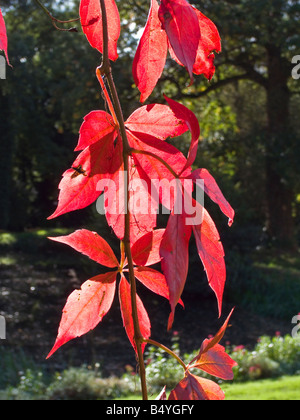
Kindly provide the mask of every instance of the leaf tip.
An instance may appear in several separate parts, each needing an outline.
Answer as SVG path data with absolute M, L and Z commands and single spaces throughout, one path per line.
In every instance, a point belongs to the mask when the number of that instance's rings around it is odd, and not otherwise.
M 55 344 L 49 353 L 46 358 L 46 360 L 49 360 L 56 351 L 58 348 L 56 344 Z
M 56 215 L 57 212 L 56 211 L 48 217 L 47 220 L 51 220 L 57 217 L 57 213 Z
M 168 322 L 167 331 L 170 331 L 172 328 L 174 320 L 175 313 L 172 311 L 169 316 Z

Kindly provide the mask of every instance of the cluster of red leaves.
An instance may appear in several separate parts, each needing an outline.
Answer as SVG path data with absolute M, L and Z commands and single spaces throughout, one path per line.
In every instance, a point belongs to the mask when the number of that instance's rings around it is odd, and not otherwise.
M 184 180 L 204 180 L 205 192 L 220 208 L 232 224 L 235 212 L 224 197 L 212 175 L 205 169 L 191 170 L 197 154 L 200 129 L 196 116 L 183 105 L 165 96 L 166 104 L 154 104 L 140 107 L 125 122 L 127 137 L 132 151 L 129 161 L 129 171 L 130 181 L 142 181 L 148 188 L 139 188 L 139 201 L 149 204 L 149 211 L 141 214 L 131 214 L 130 227 L 131 248 L 136 279 L 153 292 L 168 299 L 171 307 L 168 328 L 172 327 L 177 303 L 183 305 L 181 298 L 187 277 L 189 262 L 189 243 L 193 232 L 198 252 L 206 272 L 209 285 L 216 294 L 220 317 L 226 274 L 224 252 L 216 226 L 208 213 L 200 204 L 193 200 L 194 207 L 203 213 L 203 221 L 187 225 L 185 211 L 178 215 L 174 211 L 175 200 L 184 199 L 174 193 L 170 200 L 170 188 L 164 189 L 164 181 L 179 180 L 183 187 L 180 194 L 184 195 Z M 70 169 L 65 172 L 59 186 L 60 190 L 57 209 L 49 219 L 89 206 L 105 192 L 108 204 L 106 208 L 106 220 L 121 241 L 121 258 L 120 263 L 108 243 L 95 232 L 80 230 L 70 235 L 51 239 L 68 245 L 111 270 L 88 280 L 70 295 L 64 309 L 56 341 L 49 357 L 60 347 L 73 338 L 81 336 L 97 326 L 110 309 L 116 293 L 118 274 L 120 278 L 118 291 L 122 317 L 127 335 L 135 350 L 134 332 L 131 303 L 131 287 L 126 278 L 127 263 L 122 244 L 125 228 L 125 201 L 123 147 L 118 124 L 114 117 L 103 111 L 93 111 L 84 118 L 76 151 L 80 152 Z M 152 0 L 150 14 L 134 60 L 133 75 L 141 94 L 141 102 L 148 98 L 162 73 L 168 49 L 176 61 L 187 68 L 192 82 L 194 73 L 201 74 L 210 79 L 214 73 L 214 51 L 221 51 L 220 37 L 214 24 L 185 0 L 162 0 L 159 7 L 156 0 Z M 219 343 L 227 327 L 228 319 L 215 338 L 204 342 L 198 356 L 188 368 L 198 368 L 226 379 L 232 378 L 228 371 L 233 365 Z M 103 53 L 102 13 L 99 0 L 80 0 L 80 15 L 82 28 L 91 46 Z M 184 399 L 188 396 L 195 399 L 221 399 L 222 393 L 216 384 L 192 375 L 188 369 L 184 378 L 171 394 L 170 399 Z M 118 10 L 114 0 L 105 0 L 108 18 L 108 53 L 111 60 L 118 59 L 117 44 L 120 33 L 120 20 Z M 140 329 L 145 341 L 151 336 L 151 326 L 149 317 L 141 300 L 137 295 L 137 306 Z M 188 131 L 191 135 L 191 143 L 187 157 L 165 140 L 181 135 Z M 170 217 L 165 229 L 157 229 L 157 210 L 161 204 L 170 210 Z M 155 198 L 148 193 L 153 190 L 153 180 L 161 182 Z M 162 273 L 148 267 L 161 262 Z M 116 189 L 110 188 L 107 181 L 116 187 L 119 194 L 115 197 Z M 120 211 L 113 212 L 112 205 Z
M 214 179 L 206 169 L 191 171 L 191 166 L 195 159 L 200 131 L 198 122 L 194 114 L 181 104 L 167 98 L 169 105 L 156 104 L 141 107 L 131 115 L 125 123 L 130 146 L 147 154 L 137 153 L 131 159 L 131 178 L 140 179 L 151 185 L 153 179 L 173 181 L 175 173 L 182 182 L 186 179 L 205 180 L 205 192 L 218 204 L 231 223 L 234 217 L 234 211 L 224 197 Z M 81 129 L 78 145 L 75 150 L 82 150 L 70 169 L 65 172 L 59 187 L 60 191 L 58 206 L 51 219 L 71 211 L 81 209 L 93 203 L 103 192 L 105 188 L 99 189 L 99 180 L 112 180 L 118 185 L 122 200 L 123 182 L 122 174 L 123 166 L 121 149 L 122 141 L 110 115 L 103 111 L 94 111 L 86 117 Z M 160 235 L 159 252 L 159 260 L 169 288 L 169 298 L 172 310 L 168 328 L 171 328 L 176 306 L 183 291 L 187 276 L 189 261 L 189 242 L 193 231 L 196 241 L 198 252 L 207 273 L 209 285 L 214 291 L 218 300 L 219 311 L 221 315 L 222 299 L 226 276 L 223 248 L 215 225 L 207 211 L 203 209 L 203 220 L 200 225 L 186 226 L 186 215 L 171 213 L 164 235 Z M 131 241 L 133 246 L 153 232 L 157 222 L 157 214 L 150 210 L 148 214 L 131 214 Z M 192 137 L 190 151 L 187 158 L 173 146 L 165 141 L 169 137 L 182 134 L 189 129 Z M 114 231 L 117 237 L 122 240 L 124 236 L 125 213 L 110 212 L 109 206 L 106 212 L 107 221 Z M 168 203 L 170 190 L 160 183 L 161 187 L 157 195 L 159 201 L 154 203 L 151 196 L 151 202 L 156 208 L 160 204 L 173 208 L 175 199 Z M 149 202 L 149 192 L 154 188 L 149 188 L 139 191 L 140 200 Z M 114 203 L 115 189 L 108 188 L 107 194 L 108 202 Z M 157 160 L 158 155 L 174 170 L 173 174 L 162 162 Z M 74 169 L 80 166 L 83 173 L 74 177 Z M 80 245 L 83 249 L 89 245 L 83 242 L 83 237 L 80 237 Z M 68 244 L 77 249 L 74 242 Z M 201 204 L 195 202 L 196 206 Z
M 168 51 L 169 50 L 171 56 L 177 63 L 186 67 L 190 75 L 191 83 L 193 80 L 193 73 L 198 75 L 203 74 L 209 81 L 213 76 L 215 71 L 214 62 L 214 55 L 213 51 L 221 52 L 221 40 L 217 29 L 213 22 L 192 6 L 185 0 L 163 0 L 159 6 L 157 0 L 151 0 L 151 7 L 146 26 L 138 47 L 136 55 L 133 63 L 133 74 L 135 82 L 141 93 L 141 102 L 144 102 L 150 95 L 157 83 L 164 69 Z
M 8 64 L 10 64 L 9 61 L 7 47 L 8 49 L 7 33 L 5 23 L 1 9 L 0 10 L 0 50 L 4 51 Z

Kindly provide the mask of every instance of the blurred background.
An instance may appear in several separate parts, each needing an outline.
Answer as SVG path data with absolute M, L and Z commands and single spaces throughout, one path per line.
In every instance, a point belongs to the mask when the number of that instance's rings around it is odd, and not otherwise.
M 101 268 L 62 245 L 51 243 L 46 236 L 62 235 L 83 227 L 95 230 L 107 239 L 117 253 L 119 246 L 94 205 L 50 221 L 46 219 L 56 209 L 59 183 L 63 172 L 70 167 L 76 156 L 74 151 L 83 117 L 94 109 L 105 109 L 95 71 L 101 60 L 99 53 L 91 48 L 77 23 L 59 26 L 66 27 L 77 26 L 78 32 L 61 32 L 54 29 L 49 18 L 33 0 L 0 0 L 7 26 L 10 59 L 13 69 L 7 67 L 7 79 L 0 82 L 0 314 L 6 318 L 7 339 L 0 341 L 0 389 L 18 385 L 29 364 L 34 372 L 37 366 L 51 373 L 73 366 L 96 366 L 103 376 L 122 375 L 130 365 L 136 371 L 134 356 L 123 330 L 117 300 L 101 326 L 85 337 L 67 344 L 46 365 L 44 360 L 55 339 L 62 309 L 68 294 L 89 278 L 101 272 Z M 300 262 L 299 251 L 300 229 L 300 79 L 292 78 L 293 56 L 300 55 L 299 0 L 226 0 L 218 1 L 203 0 L 191 2 L 216 23 L 222 38 L 223 52 L 216 57 L 216 74 L 210 83 L 202 76 L 196 77 L 195 85 L 188 87 L 187 72 L 169 58 L 163 75 L 150 99 L 151 102 L 163 102 L 163 93 L 187 105 L 198 117 L 201 128 L 201 141 L 195 167 L 207 168 L 214 177 L 236 212 L 234 227 L 228 228 L 227 221 L 216 205 L 207 198 L 206 206 L 216 223 L 225 249 L 228 277 L 225 294 L 224 317 L 235 306 L 231 327 L 226 335 L 228 343 L 253 348 L 260 336 L 281 337 L 292 332 L 291 319 L 300 312 Z M 204 271 L 192 241 L 189 276 L 183 298 L 186 305 L 185 310 L 178 309 L 174 325 L 182 351 L 192 352 L 208 334 L 217 332 L 220 325 L 215 298 L 208 287 Z M 117 0 L 122 22 L 122 32 L 119 44 L 120 59 L 113 65 L 113 73 L 126 118 L 139 106 L 139 93 L 134 85 L 131 68 L 139 37 L 147 19 L 150 2 L 145 0 Z M 165 332 L 169 310 L 168 303 L 139 288 L 152 322 L 153 338 L 174 345 L 174 334 Z M 79 1 L 43 1 L 55 17 L 64 20 L 78 17 Z M 184 153 L 188 153 L 189 136 L 171 140 Z

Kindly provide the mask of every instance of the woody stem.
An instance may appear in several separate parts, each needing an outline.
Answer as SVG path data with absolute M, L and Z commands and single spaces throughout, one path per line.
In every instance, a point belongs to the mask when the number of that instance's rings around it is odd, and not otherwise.
M 127 137 L 123 114 L 113 77 L 108 54 L 108 25 L 105 0 L 100 0 L 101 5 L 103 28 L 103 57 L 102 64 L 100 67 L 101 74 L 106 76 L 107 81 L 111 94 L 114 111 L 118 122 L 120 134 L 123 144 L 123 156 L 125 179 L 125 226 L 123 242 L 128 263 L 128 267 L 131 290 L 131 297 L 132 315 L 134 327 L 134 338 L 136 346 L 143 399 L 148 400 L 145 367 L 142 348 L 143 341 L 143 337 L 140 330 L 137 307 L 136 282 L 134 272 L 133 257 L 132 259 L 130 236 L 130 222 L 129 199 L 129 157 L 131 152 Z

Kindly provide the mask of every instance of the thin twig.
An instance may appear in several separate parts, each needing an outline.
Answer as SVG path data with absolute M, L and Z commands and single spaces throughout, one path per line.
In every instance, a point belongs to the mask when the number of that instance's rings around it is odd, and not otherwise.
M 66 24 L 76 22 L 80 20 L 80 18 L 70 19 L 72 20 L 65 20 L 67 21 L 60 20 L 54 17 L 49 11 L 40 1 L 41 0 L 35 0 L 36 4 L 48 15 L 51 20 L 53 25 L 57 30 L 62 31 L 72 32 L 76 32 L 78 31 L 77 28 L 73 27 L 68 29 L 61 28 L 56 25 L 56 23 Z

